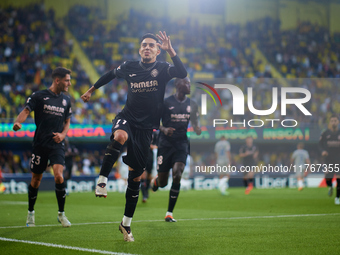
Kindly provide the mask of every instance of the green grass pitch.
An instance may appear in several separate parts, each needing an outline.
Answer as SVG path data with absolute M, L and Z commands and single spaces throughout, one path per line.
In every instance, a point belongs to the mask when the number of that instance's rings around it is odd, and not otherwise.
M 107 198 L 96 198 L 93 193 L 72 193 L 67 197 L 65 211 L 72 224 L 71 228 L 62 228 L 57 221 L 57 204 L 54 192 L 39 192 L 35 208 L 36 227 L 25 227 L 27 212 L 27 194 L 0 195 L 0 254 L 122 254 L 284 254 L 340 254 L 340 206 L 334 205 L 334 197 L 328 198 L 326 188 L 309 188 L 300 192 L 295 189 L 255 189 L 248 195 L 244 195 L 244 188 L 230 188 L 230 196 L 222 196 L 217 190 L 203 191 L 181 191 L 173 216 L 179 222 L 169 223 L 164 221 L 168 200 L 168 191 L 150 192 L 150 199 L 144 204 L 139 201 L 131 227 L 135 240 L 134 244 L 123 242 L 123 236 L 117 229 L 122 218 L 125 200 L 123 193 L 109 193 Z M 21 239 L 27 243 L 16 241 Z

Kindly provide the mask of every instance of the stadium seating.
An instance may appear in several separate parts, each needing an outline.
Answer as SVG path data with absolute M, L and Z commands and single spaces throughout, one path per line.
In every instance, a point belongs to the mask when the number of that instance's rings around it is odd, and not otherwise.
M 269 109 L 271 105 L 271 85 L 282 86 L 272 76 L 269 66 L 255 60 L 253 46 L 257 45 L 271 63 L 287 78 L 317 78 L 290 84 L 294 86 L 307 87 L 313 96 L 308 108 L 313 116 L 307 119 L 299 116 L 294 108 L 288 108 L 287 116 L 298 120 L 301 127 L 314 126 L 323 127 L 332 113 L 340 114 L 339 86 L 336 79 L 320 80 L 320 78 L 339 78 L 340 66 L 337 54 L 339 50 L 339 35 L 330 33 L 326 28 L 315 26 L 307 22 L 301 22 L 295 30 L 281 31 L 279 21 L 267 18 L 248 23 L 244 26 L 232 24 L 222 24 L 215 26 L 201 25 L 190 20 L 171 21 L 166 18 L 154 18 L 130 9 L 129 16 L 134 18 L 119 17 L 115 20 L 107 20 L 98 9 L 78 5 L 71 8 L 64 20 L 69 29 L 77 39 L 100 74 L 118 66 L 125 59 L 138 59 L 139 38 L 145 33 L 165 30 L 171 37 L 172 43 L 186 66 L 192 81 L 208 78 L 227 78 L 238 84 L 245 91 L 248 86 L 255 87 L 254 106 L 260 109 Z M 51 81 L 50 75 L 53 68 L 60 65 L 72 69 L 72 88 L 70 92 L 73 110 L 72 123 L 85 124 L 108 124 L 124 106 L 127 94 L 127 87 L 124 80 L 112 80 L 112 86 L 105 86 L 103 97 L 95 98 L 85 105 L 79 97 L 91 86 L 88 77 L 81 65 L 72 53 L 72 42 L 65 39 L 64 30 L 55 22 L 53 10 L 46 12 L 41 5 L 34 4 L 24 8 L 5 8 L 0 13 L 0 30 L 2 35 L 0 39 L 0 63 L 8 63 L 13 69 L 12 75 L 0 75 L 0 117 L 3 123 L 12 122 L 25 103 L 26 99 L 32 92 L 50 85 Z M 27 172 L 27 153 L 17 152 L 9 159 L 3 152 L 0 156 L 1 167 L 6 171 Z M 221 93 L 224 105 L 217 111 L 213 111 L 206 123 L 203 119 L 201 124 L 205 125 L 215 117 L 229 118 L 232 107 L 230 95 Z M 279 156 L 274 152 L 264 152 L 266 160 L 287 163 L 289 159 L 288 154 Z M 76 162 L 80 174 L 84 158 L 93 158 L 85 153 Z M 193 86 L 192 98 L 199 104 L 201 99 Z M 174 91 L 171 82 L 166 91 L 166 97 Z M 170 61 L 164 51 L 158 59 Z M 245 118 L 260 118 L 247 112 Z M 100 163 L 91 163 L 93 172 Z

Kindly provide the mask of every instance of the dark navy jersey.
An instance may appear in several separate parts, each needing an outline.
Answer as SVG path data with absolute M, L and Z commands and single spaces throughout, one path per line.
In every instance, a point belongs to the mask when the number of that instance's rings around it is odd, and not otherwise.
M 187 73 L 183 65 L 178 56 L 172 58 L 174 65 L 170 65 L 169 63 L 156 61 L 156 62 L 148 64 L 143 63 L 140 61 L 127 61 L 115 69 L 110 71 L 102 76 L 93 86 L 97 89 L 115 78 L 122 78 L 126 80 L 128 85 L 128 91 L 126 104 L 122 111 L 119 114 L 133 126 L 140 129 L 158 129 L 161 115 L 166 84 L 174 77 L 185 78 Z
M 339 163 L 340 161 L 340 130 L 338 130 L 334 132 L 328 129 L 322 133 L 319 142 L 319 146 L 321 150 L 322 151 L 326 151 L 328 152 L 328 156 L 326 156 L 325 161 L 325 163 Z
M 254 145 L 250 146 L 244 145 L 240 148 L 240 153 L 246 153 L 247 151 L 251 153 L 248 156 L 244 157 L 243 158 L 243 165 L 246 166 L 252 166 L 256 164 L 254 157 L 255 152 L 257 151 L 257 147 Z
M 128 92 L 126 104 L 121 113 L 128 121 L 130 120 L 132 125 L 138 128 L 147 129 L 159 127 L 159 122 L 161 114 L 166 84 L 174 77 L 169 72 L 170 64 L 165 62 L 159 62 L 157 61 L 151 64 L 144 64 L 139 61 L 127 61 L 118 68 L 114 70 L 116 77 L 125 79 L 128 84 Z
M 172 144 L 180 142 L 185 142 L 188 140 L 187 135 L 187 131 L 189 123 L 190 116 L 195 119 L 191 119 L 192 125 L 197 125 L 198 108 L 197 104 L 193 101 L 190 102 L 190 98 L 186 98 L 183 102 L 178 101 L 174 95 L 172 95 L 164 100 L 163 112 L 162 117 L 162 125 L 165 127 L 171 127 L 175 129 L 172 136 L 166 136 L 162 131 L 160 134 L 160 145 Z
M 36 127 L 36 129 L 33 142 L 33 146 L 41 146 L 49 148 L 58 148 L 63 147 L 63 143 L 58 143 L 54 142 L 53 137 L 53 132 L 61 133 L 63 130 L 65 122 L 72 114 L 70 97 L 65 95 L 62 92 L 58 95 L 54 94 L 51 90 L 47 89 L 47 90 L 38 91 L 32 94 L 27 100 L 25 107 L 31 111 L 34 111 L 34 116 Z

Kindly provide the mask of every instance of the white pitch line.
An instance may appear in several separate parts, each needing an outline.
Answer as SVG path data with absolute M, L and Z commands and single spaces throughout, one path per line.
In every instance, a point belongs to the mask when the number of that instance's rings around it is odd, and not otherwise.
M 79 247 L 68 246 L 50 243 L 38 242 L 25 240 L 13 239 L 0 237 L 0 241 L 5 241 L 14 242 L 31 244 L 44 246 L 49 247 L 60 248 L 64 249 L 80 251 L 87 252 L 104 254 L 117 255 L 133 255 L 135 254 L 126 253 L 114 252 L 102 250 L 92 249 L 90 249 Z
M 4 204 L 17 205 L 28 205 L 28 202 L 26 201 L 0 201 L 0 204 Z
M 204 218 L 182 219 L 176 219 L 179 221 L 198 221 L 219 220 L 227 220 L 248 219 L 258 219 L 279 218 L 300 217 L 312 217 L 329 216 L 333 216 L 340 215 L 340 213 L 328 213 L 324 214 L 303 214 L 287 215 L 283 215 L 261 216 L 253 216 L 237 217 L 215 218 Z M 118 224 L 122 222 L 120 221 L 117 221 L 113 222 L 99 222 L 77 223 L 72 223 L 72 226 L 90 225 L 111 224 Z M 138 221 L 133 221 L 134 223 L 153 222 L 161 222 L 165 220 L 136 220 Z M 20 226 L 12 226 L 0 227 L 0 229 L 21 228 L 28 228 L 24 225 Z M 34 227 L 47 227 L 60 226 L 60 224 L 50 224 L 46 225 L 37 225 Z

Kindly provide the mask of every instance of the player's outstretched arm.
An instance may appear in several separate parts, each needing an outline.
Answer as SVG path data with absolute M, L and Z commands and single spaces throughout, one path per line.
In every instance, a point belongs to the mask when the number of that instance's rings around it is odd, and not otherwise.
M 169 72 L 173 77 L 184 78 L 187 76 L 187 72 L 182 62 L 178 56 L 177 55 L 171 44 L 170 37 L 171 36 L 167 36 L 165 31 L 161 32 L 160 30 L 159 34 L 155 35 L 161 40 L 162 44 L 157 44 L 160 48 L 164 50 L 169 54 L 173 61 L 174 65 L 172 68 L 170 68 Z
M 30 112 L 30 111 L 26 108 L 22 110 L 19 114 L 15 121 L 13 126 L 13 130 L 16 131 L 20 129 L 21 129 L 22 125 L 20 124 L 22 123 L 26 120 Z
M 82 95 L 81 98 L 85 103 L 89 101 L 93 92 L 95 91 L 95 87 L 93 85 L 89 90 Z
M 176 56 L 177 55 L 171 44 L 170 37 L 171 36 L 167 36 L 165 31 L 161 32 L 160 30 L 159 34 L 156 35 L 160 40 L 162 43 L 163 44 L 157 43 L 157 44 L 160 48 L 164 50 L 169 54 L 171 58 Z
M 92 94 L 95 90 L 106 84 L 115 78 L 116 78 L 116 75 L 115 75 L 113 70 L 110 71 L 106 73 L 102 76 L 99 79 L 88 91 L 81 96 L 81 98 L 84 102 L 88 102 L 89 101 Z

